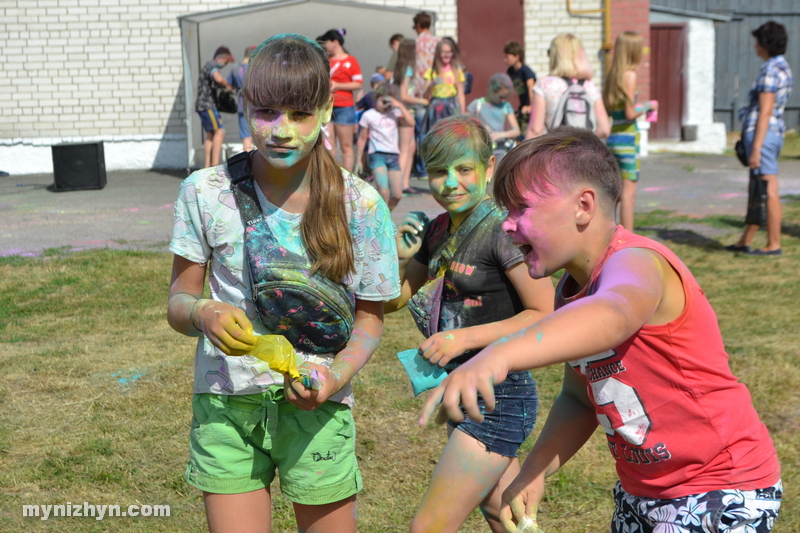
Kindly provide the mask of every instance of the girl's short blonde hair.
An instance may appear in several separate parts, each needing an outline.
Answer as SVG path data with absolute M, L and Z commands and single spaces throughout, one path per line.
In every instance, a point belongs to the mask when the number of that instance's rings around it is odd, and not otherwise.
M 580 40 L 572 34 L 568 33 L 563 33 L 558 35 L 552 40 L 548 51 L 549 59 L 550 75 L 562 77 L 581 79 L 592 79 L 593 72 L 584 48 Z

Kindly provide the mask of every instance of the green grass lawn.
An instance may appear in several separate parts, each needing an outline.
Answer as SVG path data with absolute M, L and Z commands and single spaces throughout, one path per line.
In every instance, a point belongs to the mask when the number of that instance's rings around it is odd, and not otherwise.
M 165 319 L 171 255 L 101 250 L 67 254 L 54 250 L 43 258 L 0 257 L 0 359 L 5 373 L 0 383 L 0 531 L 126 532 L 204 531 L 205 523 L 201 494 L 181 479 L 187 457 L 194 340 L 173 332 Z M 786 495 L 775 533 L 800 532 L 798 487 L 800 467 L 800 354 L 797 330 L 800 322 L 800 199 L 785 199 L 783 257 L 760 258 L 728 254 L 719 247 L 734 242 L 742 222 L 732 217 L 685 218 L 662 212 L 636 215 L 646 234 L 665 239 L 692 269 L 716 310 L 735 374 L 750 388 L 756 408 L 770 430 L 781 458 Z M 422 341 L 406 311 L 387 316 L 386 332 L 377 354 L 355 380 L 358 453 L 366 487 L 359 499 L 359 532 L 405 532 L 446 439 L 442 427 L 417 428 L 416 422 L 423 399 L 414 398 L 395 353 Z M 598 431 L 583 450 L 551 480 L 540 513 L 540 524 L 547 533 L 597 532 L 607 530 L 612 506 L 609 492 L 616 478 L 604 436 Z M 67 504 L 170 505 L 169 518 L 58 518 L 47 521 L 21 516 L 25 504 Z M 541 389 L 540 425 L 560 387 L 560 367 L 535 371 Z M 275 531 L 296 531 L 290 507 L 275 485 Z M 487 531 L 480 516 L 475 512 L 461 531 Z M 731 230 L 712 240 L 701 235 L 702 226 Z M 522 450 L 529 450 L 539 426 Z M 698 231 L 686 230 L 686 224 L 697 224 Z

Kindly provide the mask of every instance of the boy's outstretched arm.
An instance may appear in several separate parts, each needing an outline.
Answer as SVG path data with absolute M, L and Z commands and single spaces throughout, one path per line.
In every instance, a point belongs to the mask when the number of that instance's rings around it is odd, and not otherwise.
M 500 514 L 500 519 L 507 531 L 514 531 L 514 524 L 519 524 L 523 517 L 527 516 L 535 520 L 539 503 L 544 494 L 545 478 L 554 473 L 570 459 L 585 443 L 591 436 L 597 426 L 597 421 L 594 408 L 588 397 L 586 384 L 567 363 L 564 372 L 564 378 L 561 392 L 555 401 L 540 435 L 521 468 L 520 472 L 503 493 Z
M 631 248 L 614 253 L 605 263 L 595 293 L 571 303 L 523 330 L 493 343 L 448 375 L 442 383 L 431 392 L 423 407 L 419 425 L 425 425 L 440 401 L 451 421 L 460 422 L 464 418 L 459 405 L 463 405 L 470 417 L 479 422 L 484 419 L 476 401 L 478 393 L 484 398 L 488 412 L 494 408 L 493 386 L 506 379 L 508 372 L 537 368 L 578 359 L 616 348 L 647 323 L 660 305 L 665 285 L 664 281 L 666 260 L 658 253 L 644 249 Z

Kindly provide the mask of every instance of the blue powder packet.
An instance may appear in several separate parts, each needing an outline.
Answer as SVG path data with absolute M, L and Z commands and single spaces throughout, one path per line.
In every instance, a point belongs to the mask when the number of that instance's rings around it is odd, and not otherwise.
M 442 368 L 429 362 L 421 354 L 418 349 L 410 349 L 402 351 L 397 354 L 398 358 L 403 366 L 410 379 L 415 397 L 416 396 L 439 385 L 448 373 Z

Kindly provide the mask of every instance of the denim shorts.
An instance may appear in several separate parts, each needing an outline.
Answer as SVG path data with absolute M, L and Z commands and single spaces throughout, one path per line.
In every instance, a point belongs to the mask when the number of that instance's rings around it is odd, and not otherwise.
M 219 129 L 224 129 L 224 125 L 221 119 L 221 117 L 217 109 L 213 108 L 208 110 L 200 111 L 198 113 L 200 117 L 203 130 L 207 132 L 213 132 Z
M 762 175 L 774 175 L 778 174 L 778 156 L 784 144 L 784 137 L 772 129 L 768 129 L 761 151 L 761 171 Z M 754 139 L 755 130 L 750 130 L 744 134 L 743 140 L 748 158 L 750 157 L 752 147 Z
M 711 531 L 721 533 L 731 532 L 766 533 L 770 531 L 779 513 L 782 497 L 782 482 L 778 481 L 776 486 L 755 490 L 726 489 L 671 499 L 653 499 L 634 496 L 624 491 L 619 481 L 614 488 L 615 511 L 610 529 L 611 533 L 633 532 L 642 533 L 650 533 L 663 531 L 691 533 L 703 533 Z
M 400 171 L 399 156 L 398 154 L 379 152 L 369 153 L 369 166 L 371 170 L 381 167 L 385 167 L 391 171 Z
M 349 106 L 347 107 L 333 107 L 332 122 L 339 125 L 356 125 L 356 111 L 355 106 Z
M 242 113 L 238 113 L 238 123 L 240 139 L 244 139 L 252 136 L 247 121 Z
M 531 433 L 536 421 L 538 409 L 538 396 L 535 382 L 529 370 L 519 372 L 510 372 L 506 380 L 494 388 L 495 396 L 495 409 L 490 413 L 485 413 L 483 422 L 477 422 L 468 418 L 463 422 L 459 423 L 447 422 L 452 426 L 471 436 L 483 444 L 488 451 L 507 457 L 517 457 L 519 447 Z M 479 396 L 478 404 L 482 412 L 485 411 L 485 403 Z

